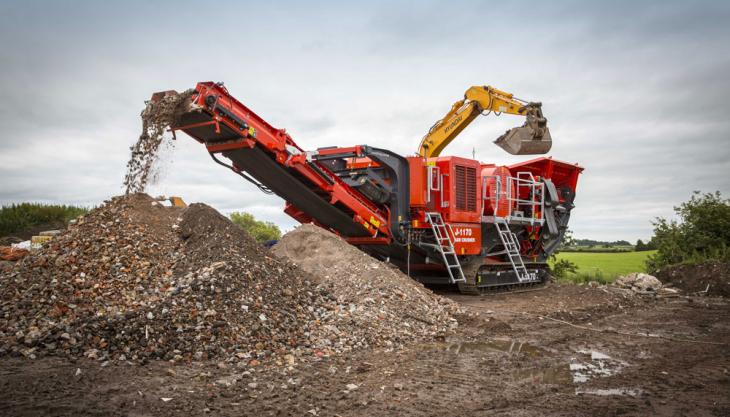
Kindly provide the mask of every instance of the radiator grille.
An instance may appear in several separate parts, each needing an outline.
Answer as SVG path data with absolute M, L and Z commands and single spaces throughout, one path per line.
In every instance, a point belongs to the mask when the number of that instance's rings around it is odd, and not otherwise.
M 455 200 L 457 210 L 466 211 L 476 211 L 476 168 L 457 165 L 455 167 Z

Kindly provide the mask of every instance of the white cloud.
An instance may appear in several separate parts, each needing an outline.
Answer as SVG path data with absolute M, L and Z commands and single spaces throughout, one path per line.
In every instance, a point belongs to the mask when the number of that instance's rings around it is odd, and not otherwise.
M 672 215 L 672 206 L 688 198 L 693 189 L 730 193 L 730 147 L 726 100 L 730 93 L 728 45 L 730 8 L 718 2 L 605 3 L 561 2 L 540 5 L 463 3 L 447 8 L 436 2 L 346 4 L 342 3 L 257 5 L 221 2 L 211 16 L 197 3 L 141 4 L 4 2 L 0 7 L 0 58 L 2 62 L 0 114 L 0 203 L 29 200 L 93 205 L 120 191 L 129 146 L 136 138 L 142 104 L 154 91 L 191 88 L 196 81 L 225 81 L 232 93 L 276 127 L 285 127 L 302 147 L 367 144 L 413 154 L 423 134 L 470 85 L 490 83 L 527 99 L 542 100 L 555 142 L 552 157 L 584 165 L 571 225 L 578 237 L 633 240 L 651 235 L 651 218 Z M 171 158 L 164 163 L 164 179 L 149 192 L 181 195 L 188 201 L 204 201 L 225 212 L 241 209 L 290 229 L 295 222 L 282 213 L 283 201 L 265 194 L 212 162 L 198 143 L 181 136 Z M 490 142 L 505 130 L 523 121 L 507 116 L 477 119 L 446 152 L 470 157 L 473 149 L 480 160 L 509 164 L 525 159 L 505 154 Z

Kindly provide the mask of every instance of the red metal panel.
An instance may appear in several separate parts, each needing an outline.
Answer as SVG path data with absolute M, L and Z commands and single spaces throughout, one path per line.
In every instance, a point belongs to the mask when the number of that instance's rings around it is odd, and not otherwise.
M 585 169 L 577 164 L 573 164 L 561 161 L 554 160 L 550 157 L 540 157 L 531 160 L 509 166 L 511 172 L 514 176 L 519 172 L 530 172 L 536 177 L 542 177 L 551 179 L 558 189 L 562 187 L 567 186 L 575 193 L 578 178 L 580 173 Z
M 481 180 L 480 175 L 476 174 L 480 172 L 480 163 L 475 160 L 451 156 L 436 158 L 436 162 L 440 169 L 443 180 L 443 187 L 442 194 L 447 206 L 442 208 L 439 201 L 438 207 L 447 222 L 479 223 L 481 220 L 481 188 L 480 184 Z M 457 173 L 458 169 L 463 170 L 465 176 L 463 181 L 460 185 L 457 180 L 459 175 Z M 457 199 L 459 195 L 464 195 L 464 207 L 460 208 Z M 467 204 L 469 200 L 475 201 L 472 205 Z M 474 175 L 466 175 L 471 171 Z
M 255 141 L 255 145 L 270 153 L 277 162 L 293 170 L 310 182 L 312 187 L 321 193 L 326 193 L 331 204 L 339 203 L 352 212 L 353 216 L 371 235 L 389 238 L 391 234 L 389 226 L 389 214 L 387 208 L 377 206 L 324 167 L 317 163 L 317 171 L 311 166 L 312 162 L 306 160 L 304 152 L 283 129 L 276 129 L 228 93 L 222 85 L 211 82 L 201 82 L 196 85 L 197 95 L 193 95 L 193 104 L 206 110 L 211 116 L 216 125 L 216 131 L 221 132 L 217 124 L 221 123 L 251 140 Z M 210 145 L 209 151 L 217 152 L 235 147 L 251 146 L 249 142 L 241 142 Z M 249 128 L 244 130 L 235 119 L 246 122 Z M 345 150 L 359 151 L 359 147 L 352 147 Z M 324 150 L 320 152 L 341 152 L 341 150 Z M 329 178 L 322 178 L 323 173 Z M 225 112 L 217 111 L 224 108 Z M 193 136 L 190 131 L 185 132 Z
M 374 238 L 360 237 L 351 237 L 346 239 L 346 241 L 351 244 L 356 246 L 361 245 L 388 245 L 391 243 L 390 239 L 386 238 L 372 237 Z
M 483 168 L 481 172 L 482 179 L 486 182 L 486 191 L 484 213 L 486 215 L 495 215 L 501 217 L 505 217 L 510 215 L 512 208 L 508 198 L 508 178 L 511 174 L 508 167 L 502 166 L 498 166 L 490 165 Z
M 428 187 L 426 175 L 426 171 L 425 158 L 412 156 L 414 157 L 407 157 L 410 173 L 410 203 L 411 207 L 416 207 L 421 208 L 426 206 L 426 195 Z
M 475 255 L 481 253 L 481 226 L 479 223 L 475 224 L 471 223 L 454 223 L 450 224 L 453 236 L 452 237 L 457 255 Z

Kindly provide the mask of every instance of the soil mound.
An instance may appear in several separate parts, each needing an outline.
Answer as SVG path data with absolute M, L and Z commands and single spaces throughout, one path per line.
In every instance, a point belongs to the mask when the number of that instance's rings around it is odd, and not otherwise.
M 730 262 L 725 262 L 713 261 L 695 265 L 683 265 L 668 267 L 661 270 L 656 275 L 663 283 L 672 285 L 683 290 L 688 293 L 707 291 L 707 295 L 714 295 L 727 297 L 730 296 Z
M 340 308 L 340 313 L 354 323 L 353 331 L 370 345 L 390 345 L 420 338 L 437 336 L 451 330 L 457 324 L 451 315 L 459 313 L 458 305 L 452 301 L 435 294 L 389 264 L 376 260 L 332 233 L 311 224 L 304 224 L 285 235 L 273 249 L 274 253 L 297 264 L 301 268 L 313 275 L 321 287 L 335 296 Z

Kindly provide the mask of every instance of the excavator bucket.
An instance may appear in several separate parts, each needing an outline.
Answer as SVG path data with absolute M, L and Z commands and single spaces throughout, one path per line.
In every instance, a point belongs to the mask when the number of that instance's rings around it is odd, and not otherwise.
M 534 129 L 528 126 L 523 126 L 508 130 L 505 134 L 499 137 L 494 143 L 499 146 L 507 152 L 513 155 L 522 155 L 545 154 L 551 149 L 552 141 L 549 131 L 546 127 L 541 137 L 536 137 Z
M 552 143 L 551 135 L 547 126 L 547 120 L 542 115 L 540 103 L 531 103 L 526 106 L 527 112 L 527 120 L 523 126 L 510 129 L 496 140 L 493 142 L 509 153 L 515 155 L 523 155 L 546 154 L 551 149 Z

